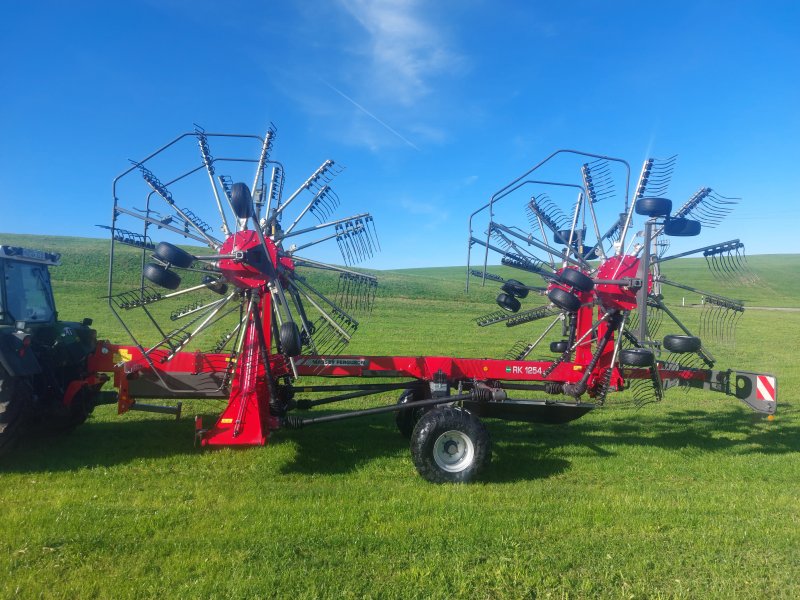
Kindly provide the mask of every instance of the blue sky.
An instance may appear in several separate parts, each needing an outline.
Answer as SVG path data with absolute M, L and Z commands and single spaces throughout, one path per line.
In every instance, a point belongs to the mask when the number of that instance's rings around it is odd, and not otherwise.
M 797 164 L 800 152 L 800 5 L 795 2 L 500 2 L 487 0 L 275 2 L 161 0 L 149 2 L 18 2 L 6 4 L 0 30 L 3 92 L 0 96 L 0 231 L 103 237 L 94 224 L 108 224 L 111 210 L 111 182 L 128 164 L 198 123 L 208 130 L 263 134 L 270 121 L 279 128 L 274 157 L 287 165 L 287 188 L 295 188 L 327 157 L 347 167 L 333 182 L 345 214 L 366 210 L 374 213 L 383 251 L 365 267 L 388 268 L 465 264 L 468 215 L 496 191 L 557 148 L 573 148 L 625 158 L 637 174 L 644 157 L 680 155 L 669 195 L 680 204 L 702 185 L 744 200 L 722 226 L 704 235 L 698 245 L 740 237 L 750 254 L 794 252 L 798 220 Z M 578 161 L 555 164 L 548 177 L 578 182 Z M 507 219 L 526 224 L 522 197 L 510 201 Z

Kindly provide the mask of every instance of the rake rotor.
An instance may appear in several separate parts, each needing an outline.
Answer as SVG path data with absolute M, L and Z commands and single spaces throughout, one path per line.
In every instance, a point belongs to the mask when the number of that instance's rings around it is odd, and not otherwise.
M 662 284 L 696 294 L 699 326 L 699 336 L 714 342 L 733 343 L 736 325 L 744 310 L 743 303 L 665 278 L 661 266 L 676 258 L 703 255 L 713 275 L 728 282 L 748 279 L 743 245 L 738 239 L 669 255 L 671 237 L 696 236 L 704 226 L 712 228 L 733 210 L 739 199 L 725 197 L 704 186 L 675 212 L 666 198 L 678 156 L 645 159 L 633 191 L 632 202 L 628 203 L 628 178 L 622 187 L 614 165 L 628 163 L 616 158 L 561 149 L 498 192 L 470 218 L 470 255 L 473 246 L 483 246 L 485 257 L 482 269 L 468 269 L 468 276 L 502 286 L 496 302 L 501 308 L 474 319 L 481 328 L 503 322 L 507 327 L 532 324 L 554 314 L 561 321 L 564 340 L 551 343 L 560 355 L 543 370 L 543 377 L 550 378 L 568 364 L 578 364 L 585 375 L 578 383 L 551 384 L 548 391 L 575 397 L 588 390 L 601 404 L 609 391 L 620 388 L 614 368 L 627 372 L 635 366 L 631 388 L 636 405 L 662 400 L 665 389 L 682 380 L 680 376 L 663 383 L 660 371 L 667 367 L 683 371 L 714 367 L 715 358 L 677 315 L 682 310 L 670 308 L 662 293 Z M 525 294 L 502 276 L 488 272 L 490 252 L 501 265 L 542 277 L 550 305 L 523 309 Z M 533 180 L 530 174 L 559 154 L 589 156 L 579 169 L 581 184 Z M 553 191 L 535 191 L 524 204 L 528 229 L 501 222 L 496 204 L 524 186 L 543 186 Z M 534 342 L 519 341 L 505 354 L 508 360 L 526 360 L 551 329 L 552 325 Z M 610 213 L 604 208 L 621 188 L 626 193 L 622 212 L 611 212 L 612 224 L 608 229 L 600 227 L 600 215 Z M 489 221 L 485 240 L 472 235 L 472 218 L 488 208 Z M 645 216 L 644 228 L 631 243 L 625 243 L 635 214 Z M 664 347 L 658 336 L 662 328 L 672 332 Z M 563 194 L 571 188 L 579 190 L 576 201 Z M 560 202 L 550 194 L 561 193 Z
M 140 251 L 138 255 L 113 249 L 108 301 L 137 347 L 148 348 L 147 357 L 158 347 L 169 351 L 157 360 L 167 362 L 184 350 L 219 352 L 226 348 L 233 364 L 241 352 L 280 353 L 289 356 L 345 347 L 360 324 L 355 315 L 369 312 L 375 297 L 376 277 L 304 256 L 326 241 L 338 247 L 346 266 L 370 259 L 379 249 L 373 218 L 367 213 L 336 219 L 332 216 L 341 203 L 330 182 L 343 168 L 327 159 L 288 196 L 284 197 L 285 169 L 271 158 L 278 130 L 271 124 L 264 136 L 209 133 L 197 126 L 142 160 L 131 162 L 133 166 L 114 181 L 114 219 L 110 228 L 112 240 Z M 155 172 L 171 168 L 170 158 L 186 141 L 193 141 L 201 164 L 162 180 Z M 265 345 L 247 331 L 258 324 L 254 315 L 262 310 Z M 204 179 L 211 190 L 211 201 L 199 201 Z M 240 154 L 247 147 L 255 151 L 255 158 Z M 152 240 L 156 233 L 167 240 L 155 245 Z M 133 321 L 122 313 L 141 312 Z M 212 144 L 223 147 L 220 153 L 212 154 Z M 303 226 L 311 215 L 317 223 Z M 128 224 L 139 222 L 140 233 Z M 190 206 L 182 198 L 195 198 Z M 144 188 L 135 181 L 137 172 Z M 137 262 L 142 275 L 136 276 Z

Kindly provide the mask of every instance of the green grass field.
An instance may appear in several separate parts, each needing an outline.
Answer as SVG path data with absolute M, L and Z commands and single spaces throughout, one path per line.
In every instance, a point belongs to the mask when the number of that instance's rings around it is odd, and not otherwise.
M 494 446 L 493 463 L 480 483 L 462 486 L 428 484 L 415 473 L 405 440 L 396 431 L 392 414 L 275 433 L 268 448 L 205 451 L 193 447 L 193 422 L 140 413 L 116 416 L 114 406 L 100 406 L 88 422 L 66 437 L 30 439 L 0 464 L 0 593 L 1 597 L 96 598 L 316 598 L 797 598 L 800 594 L 800 413 L 797 400 L 800 382 L 794 351 L 800 337 L 800 312 L 751 309 L 740 322 L 735 346 L 711 346 L 720 367 L 772 372 L 779 377 L 779 409 L 775 421 L 762 419 L 736 400 L 717 394 L 670 391 L 663 402 L 636 410 L 623 393 L 610 398 L 607 405 L 568 425 L 550 426 L 487 421 Z M 349 353 L 499 356 L 516 340 L 532 336 L 536 328 L 477 328 L 470 319 L 493 310 L 495 288 L 463 290 L 465 271 L 461 267 L 382 272 L 377 308 L 355 337 Z M 127 343 L 105 301 L 108 242 L 0 234 L 0 242 L 62 251 L 64 264 L 52 273 L 61 319 L 92 317 L 101 337 Z M 799 254 L 749 258 L 761 282 L 751 287 L 722 286 L 708 274 L 703 260 L 680 260 L 666 271 L 671 278 L 744 300 L 748 306 L 800 308 Z M 221 402 L 185 402 L 184 415 L 202 414 L 209 424 L 225 405 Z M 670 290 L 667 300 L 689 324 L 697 321 L 699 308 L 680 307 L 682 296 Z

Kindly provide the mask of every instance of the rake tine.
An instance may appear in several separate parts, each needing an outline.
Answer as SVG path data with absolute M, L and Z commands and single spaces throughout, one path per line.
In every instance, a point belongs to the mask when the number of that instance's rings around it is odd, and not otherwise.
M 363 259 L 366 260 L 372 256 L 372 252 L 371 247 L 368 239 L 364 234 L 364 228 L 363 224 L 360 220 L 356 222 L 356 227 L 354 233 L 361 248 L 362 254 Z
M 364 240 L 365 244 L 368 249 L 368 258 L 372 258 L 375 252 L 375 248 L 368 229 L 365 222 L 362 221 L 360 224 L 360 234 Z
M 358 262 L 362 262 L 365 258 L 364 249 L 362 241 L 357 233 L 358 230 L 356 226 L 356 222 L 351 222 L 353 223 L 348 223 L 349 231 L 349 236 L 355 249 L 355 253 L 358 259 Z
M 352 243 L 354 247 L 358 262 L 362 262 L 365 257 L 363 244 L 361 239 L 357 232 L 356 222 L 348 223 L 349 231 L 349 236 Z

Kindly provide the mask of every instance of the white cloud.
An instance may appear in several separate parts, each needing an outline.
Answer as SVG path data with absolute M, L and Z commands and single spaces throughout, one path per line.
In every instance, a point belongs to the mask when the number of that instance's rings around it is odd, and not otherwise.
M 461 58 L 450 49 L 438 29 L 425 20 L 421 3 L 416 0 L 340 0 L 341 5 L 360 24 L 367 34 L 367 39 L 358 51 L 366 56 L 364 86 L 373 96 L 405 106 L 410 106 L 431 92 L 433 76 L 456 69 L 461 62 Z

